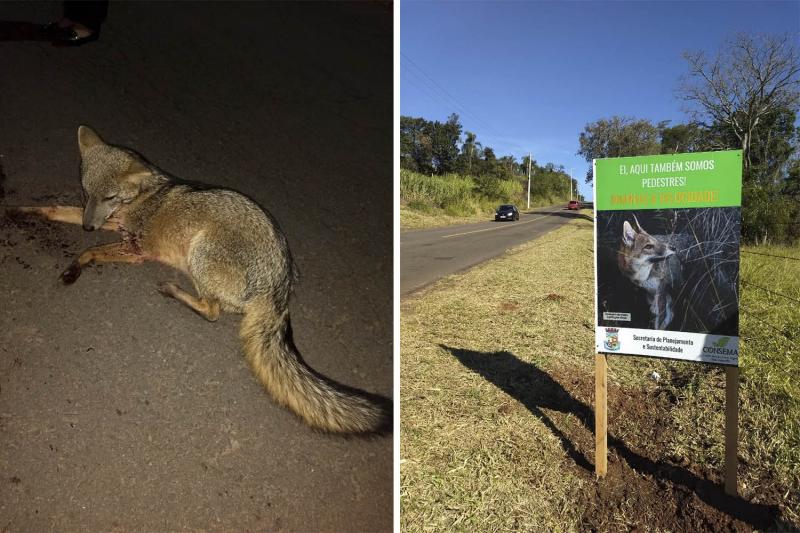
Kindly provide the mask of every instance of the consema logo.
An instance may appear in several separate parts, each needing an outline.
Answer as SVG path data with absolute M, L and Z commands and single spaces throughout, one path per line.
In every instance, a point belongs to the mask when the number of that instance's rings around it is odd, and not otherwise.
M 729 341 L 730 341 L 730 337 L 723 337 L 719 339 L 712 345 L 715 347 L 722 348 L 726 347 Z
M 720 355 L 734 355 L 738 356 L 738 349 L 732 349 L 726 348 L 732 338 L 728 337 L 721 337 L 711 344 L 711 346 L 704 346 L 703 351 L 704 353 Z
M 616 351 L 620 350 L 619 332 L 619 328 L 605 328 L 606 334 L 606 338 L 604 342 L 604 346 L 607 350 L 612 351 Z

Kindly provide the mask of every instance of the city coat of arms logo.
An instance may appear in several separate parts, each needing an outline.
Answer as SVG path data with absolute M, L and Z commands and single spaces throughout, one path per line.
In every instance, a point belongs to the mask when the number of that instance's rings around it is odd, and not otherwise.
M 612 351 L 616 351 L 620 350 L 619 332 L 619 328 L 605 328 L 606 334 L 606 338 L 604 342 L 604 346 L 607 350 Z

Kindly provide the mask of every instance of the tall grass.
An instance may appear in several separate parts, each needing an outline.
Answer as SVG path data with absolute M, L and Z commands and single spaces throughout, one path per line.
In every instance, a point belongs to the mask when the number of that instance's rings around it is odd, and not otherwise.
M 509 203 L 518 201 L 523 189 L 519 182 L 489 177 L 476 177 L 451 174 L 440 176 L 429 176 L 402 169 L 401 173 L 400 188 L 401 198 L 410 208 L 425 212 L 442 209 L 446 214 L 457 216 L 469 215 L 488 212 L 499 203 Z
M 426 204 L 432 207 L 444 208 L 448 205 L 455 204 L 464 204 L 473 199 L 474 182 L 471 178 L 454 175 L 436 176 L 428 176 L 405 170 L 401 170 L 400 190 L 402 199 L 411 204 Z
M 489 176 L 481 176 L 473 179 L 476 183 L 477 192 L 484 198 L 488 200 L 496 200 L 502 202 L 512 202 L 517 201 L 522 193 L 522 186 L 518 181 L 501 179 Z

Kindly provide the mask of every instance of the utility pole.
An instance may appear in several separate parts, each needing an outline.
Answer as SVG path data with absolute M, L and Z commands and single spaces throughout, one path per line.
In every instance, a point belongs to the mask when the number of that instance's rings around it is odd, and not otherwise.
M 574 198 L 573 197 L 573 180 L 572 176 L 573 170 L 574 169 L 570 168 L 569 179 L 570 196 L 570 200 L 576 199 Z
M 568 175 L 567 173 L 568 180 L 568 184 L 570 191 L 570 201 L 572 198 L 572 192 L 571 179 L 571 175 L 572 169 L 570 168 Z
M 529 153 L 528 168 L 528 181 L 527 202 L 527 208 L 529 211 L 530 207 L 530 203 L 531 181 L 531 153 Z

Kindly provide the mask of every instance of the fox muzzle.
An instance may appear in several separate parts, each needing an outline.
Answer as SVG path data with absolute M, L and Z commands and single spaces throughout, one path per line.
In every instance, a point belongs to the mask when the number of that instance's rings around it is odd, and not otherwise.
M 95 199 L 90 197 L 87 201 L 84 208 L 82 226 L 85 231 L 92 231 L 98 229 L 103 225 L 107 216 L 111 214 L 110 210 L 107 215 L 103 212 L 108 211 L 107 206 L 99 205 Z

